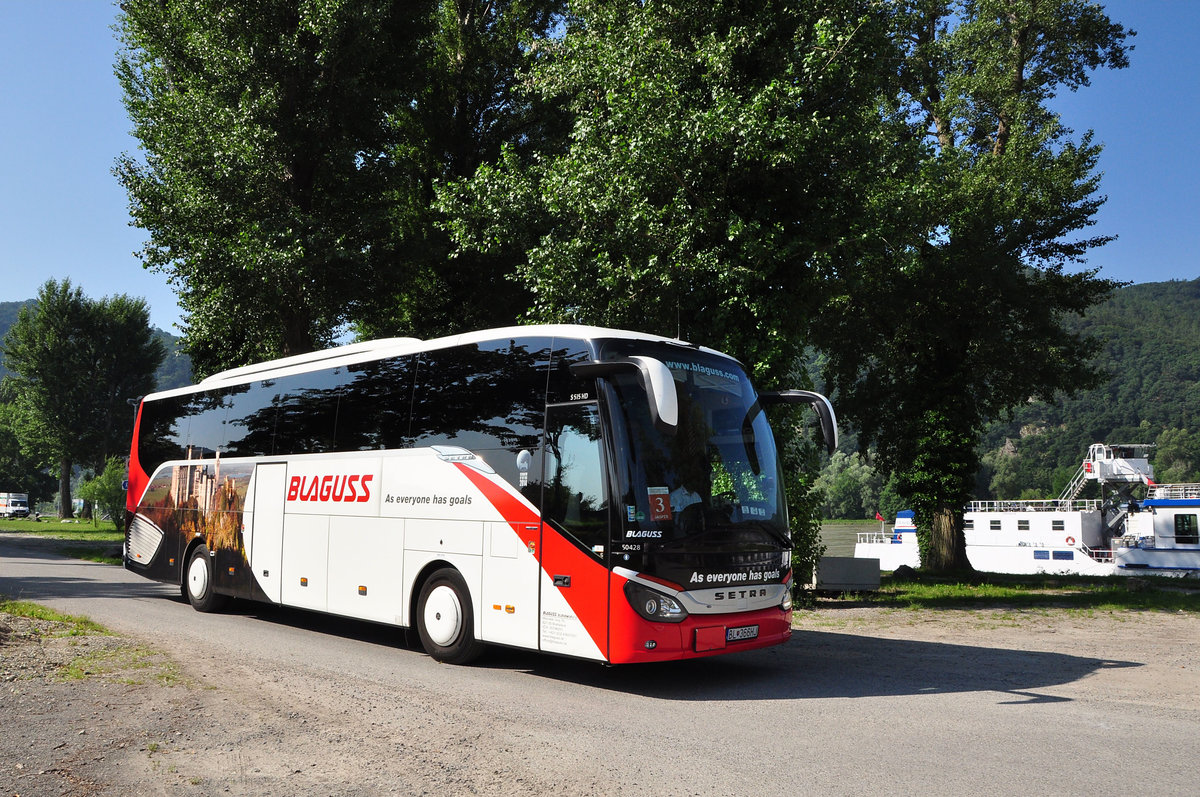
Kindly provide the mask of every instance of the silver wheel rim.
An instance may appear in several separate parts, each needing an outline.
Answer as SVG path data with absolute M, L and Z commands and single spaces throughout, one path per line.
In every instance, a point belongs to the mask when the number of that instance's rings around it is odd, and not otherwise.
M 424 609 L 423 623 L 431 641 L 440 646 L 445 647 L 453 643 L 460 635 L 462 628 L 462 609 L 457 593 L 449 586 L 441 585 L 433 589 L 428 595 Z
M 206 594 L 208 587 L 208 569 L 206 563 L 201 556 L 197 556 L 192 559 L 188 569 L 188 584 L 189 594 L 199 601 Z

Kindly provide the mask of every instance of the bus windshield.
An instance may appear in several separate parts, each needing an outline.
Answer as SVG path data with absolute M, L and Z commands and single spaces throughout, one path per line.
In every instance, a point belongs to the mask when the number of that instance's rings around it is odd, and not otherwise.
M 633 374 L 611 379 L 611 408 L 621 521 L 613 550 L 638 569 L 684 583 L 708 572 L 745 570 L 743 583 L 779 580 L 780 552 L 790 548 L 779 465 L 771 431 L 747 377 L 734 360 L 673 348 L 647 353 L 662 360 L 675 378 L 679 407 L 678 427 L 673 434 L 658 430 L 652 422 L 643 389 Z

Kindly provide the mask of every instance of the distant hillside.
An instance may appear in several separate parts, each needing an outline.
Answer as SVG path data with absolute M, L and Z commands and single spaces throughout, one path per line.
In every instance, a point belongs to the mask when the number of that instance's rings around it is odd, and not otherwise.
M 156 374 L 156 390 L 161 391 L 192 384 L 192 368 L 189 355 L 181 349 L 181 338 L 155 327 L 155 334 L 162 340 L 166 353 L 163 361 Z
M 1152 460 L 1159 481 L 1200 481 L 1200 280 L 1133 285 L 1117 291 L 1108 302 L 1094 308 L 1074 326 L 1102 342 L 1102 350 L 1096 362 L 1110 375 L 1103 385 L 1049 405 L 1038 402 L 1019 407 L 1011 422 L 994 424 L 986 439 L 985 469 L 980 474 L 981 494 L 1001 498 L 1056 496 L 1078 467 L 1090 443 L 1159 443 Z
M 193 381 L 190 357 L 179 348 L 180 338 L 162 330 L 156 328 L 155 333 L 163 342 L 167 354 L 156 375 L 156 390 L 164 390 L 189 384 Z M 16 320 L 22 306 L 33 304 L 35 300 L 31 299 L 23 302 L 0 302 L 0 341 L 6 336 L 9 329 Z M 0 379 L 8 373 L 0 360 Z

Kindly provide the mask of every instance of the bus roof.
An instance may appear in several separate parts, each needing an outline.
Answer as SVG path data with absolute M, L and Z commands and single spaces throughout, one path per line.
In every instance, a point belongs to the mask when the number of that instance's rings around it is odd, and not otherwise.
M 688 342 L 656 335 L 594 326 L 562 324 L 545 324 L 506 327 L 477 331 L 427 340 L 408 337 L 388 338 L 355 343 L 229 369 L 209 376 L 197 384 L 149 394 L 142 400 L 151 400 L 186 394 L 202 390 L 242 384 L 315 370 L 359 363 L 499 339 L 538 336 L 584 340 L 611 339 L 629 339 L 676 344 L 717 356 L 730 357 L 724 353 Z

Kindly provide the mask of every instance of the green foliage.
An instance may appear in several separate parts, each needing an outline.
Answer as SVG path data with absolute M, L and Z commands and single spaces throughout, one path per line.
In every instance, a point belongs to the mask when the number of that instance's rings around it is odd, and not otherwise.
M 448 185 L 441 197 L 461 249 L 487 253 L 510 247 L 525 247 L 528 260 L 521 273 L 534 293 L 536 319 L 592 322 L 694 338 L 739 356 L 762 382 L 786 379 L 804 343 L 807 320 L 820 304 L 822 281 L 864 209 L 857 176 L 887 150 L 876 130 L 873 90 L 883 26 L 874 4 L 848 1 L 802 4 L 732 2 L 716 4 L 696 1 L 639 5 L 587 2 L 576 4 L 564 36 L 531 70 L 527 91 L 546 103 L 566 106 L 573 120 L 568 145 L 531 159 L 508 149 L 498 163 L 483 166 L 471 180 Z
M 880 508 L 880 495 L 883 485 L 881 475 L 858 454 L 838 451 L 831 456 L 829 462 L 821 471 L 814 485 L 825 496 L 820 508 L 823 517 L 834 518 L 873 519 Z
M 124 457 L 110 457 L 102 472 L 81 484 L 77 491 L 79 496 L 96 506 L 115 523 L 119 531 L 124 531 L 126 494 L 123 484 L 127 471 Z
M 155 374 L 154 387 L 155 391 L 162 391 L 193 384 L 192 366 L 190 358 L 180 345 L 180 338 L 159 329 L 154 329 L 154 335 L 161 343 L 166 354 Z
M 166 390 L 192 384 L 193 382 L 190 359 L 180 346 L 180 338 L 168 332 L 155 328 L 152 335 L 161 342 L 166 355 L 156 372 L 153 384 L 155 390 Z M 31 299 L 23 302 L 0 302 L 0 341 L 4 338 L 17 318 L 19 310 L 26 305 L 33 306 L 37 300 Z M 9 374 L 0 358 L 0 379 Z
M 0 302 L 0 341 L 6 336 L 9 328 L 16 322 L 20 310 L 25 306 L 34 304 L 34 300 L 29 300 L 14 302 Z M 5 368 L 2 360 L 0 360 L 0 379 L 8 375 L 9 371 Z
M 92 543 L 102 543 L 112 548 L 111 543 L 120 543 L 123 539 L 123 532 L 117 531 L 114 524 L 104 521 L 93 523 L 87 523 L 80 521 L 61 522 L 57 520 L 26 518 L 28 519 L 0 519 L 0 532 L 17 532 L 66 541 Z
M 39 502 L 49 500 L 54 496 L 55 482 L 38 463 L 37 459 L 24 451 L 21 446 L 17 429 L 16 406 L 11 403 L 0 402 L 0 492 L 18 492 L 28 494 L 31 508 Z
M 525 253 L 522 246 L 500 246 L 488 252 L 455 250 L 445 226 L 448 222 L 433 201 L 436 185 L 469 177 L 483 164 L 497 161 L 503 149 L 521 159 L 563 140 L 563 114 L 532 95 L 515 93 L 523 71 L 540 58 L 565 6 L 564 0 L 442 0 L 436 4 L 413 122 L 418 137 L 405 155 L 413 172 L 411 200 L 398 224 L 399 240 L 393 258 L 394 266 L 387 270 L 355 317 L 355 329 L 364 337 L 401 334 L 428 337 L 516 323 L 532 301 L 524 283 L 512 278 Z
M 432 2 L 395 3 L 373 0 L 160 3 L 156 0 L 124 2 L 117 22 L 124 47 L 115 68 L 145 160 L 123 155 L 115 170 L 129 194 L 134 223 L 150 233 L 142 255 L 146 267 L 166 273 L 178 290 L 186 318 L 186 346 L 198 373 L 322 346 L 349 320 L 349 308 L 369 295 L 395 249 L 396 226 L 410 204 L 416 176 L 406 153 L 415 147 L 412 117 Z
M 1060 576 L 1025 576 L 1002 574 L 967 574 L 963 577 L 919 574 L 913 579 L 884 577 L 879 591 L 863 597 L 873 603 L 916 609 L 969 609 L 1002 608 L 1016 610 L 1059 608 L 1088 611 L 1117 612 L 1135 610 L 1149 610 L 1200 613 L 1200 595 L 1192 591 L 1178 589 L 1176 578 L 1131 578 Z
M 540 141 L 549 122 L 532 103 L 509 95 L 520 68 L 535 55 L 538 37 L 546 35 L 563 0 L 414 0 L 248 0 L 181 3 L 135 0 L 123 4 L 118 24 L 124 45 L 116 70 L 145 160 L 125 155 L 115 169 L 129 195 L 134 222 L 151 235 L 141 257 L 148 268 L 166 273 L 178 289 L 185 316 L 185 346 L 200 376 L 218 369 L 324 347 L 350 325 L 364 335 L 435 334 L 512 321 L 529 302 L 521 286 L 503 279 L 513 269 L 513 258 L 463 254 L 453 259 L 432 207 L 434 181 L 467 176 L 508 142 L 517 148 Z M 477 294 L 482 284 L 492 291 L 485 302 Z
M 806 586 L 810 584 L 820 558 L 824 555 L 825 546 L 821 541 L 821 510 L 822 492 L 813 485 L 815 469 L 815 450 L 810 450 L 807 458 L 809 467 L 787 467 L 784 484 L 789 512 L 789 522 L 792 546 L 793 593 L 797 599 L 811 601 L 813 596 L 806 592 Z M 787 459 L 796 460 L 795 454 Z
M 127 449 L 134 417 L 126 400 L 146 394 L 152 387 L 153 374 L 163 358 L 162 344 L 151 335 L 145 301 L 121 295 L 97 300 L 88 299 L 68 281 L 49 280 L 41 287 L 36 304 L 23 308 L 3 340 L 3 358 L 10 373 L 3 386 L 13 405 L 5 416 L 20 443 L 20 451 L 38 467 L 58 470 L 62 517 L 71 517 L 70 480 L 72 463 L 79 462 L 97 468 L 112 454 Z
M 64 614 L 45 606 L 27 601 L 12 600 L 0 594 L 0 612 L 12 615 L 61 624 L 66 627 L 56 635 L 79 635 L 94 634 L 107 635 L 111 633 L 106 628 L 83 616 Z

